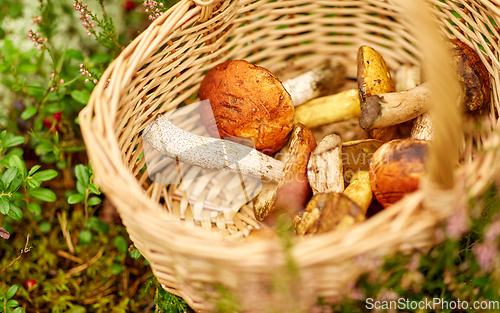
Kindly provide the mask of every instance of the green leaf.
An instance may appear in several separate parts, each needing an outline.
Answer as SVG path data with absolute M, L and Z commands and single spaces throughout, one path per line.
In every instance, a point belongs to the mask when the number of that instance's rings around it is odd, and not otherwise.
M 52 227 L 51 223 L 46 221 L 42 222 L 41 222 L 39 226 L 41 232 L 44 233 L 49 233 L 51 231 Z
M 17 167 L 20 173 L 22 174 L 23 178 L 25 178 L 27 174 L 27 170 L 25 162 L 18 156 L 16 155 L 14 155 L 10 157 L 9 162 L 10 167 Z
M 56 71 L 59 72 L 61 71 L 65 58 L 67 50 L 64 50 L 62 55 L 59 60 L 56 67 Z
M 24 143 L 26 140 L 26 138 L 22 136 L 14 136 L 6 139 L 2 142 L 2 146 L 4 149 L 7 148 L 13 147 Z
M 6 307 L 11 308 L 17 307 L 19 306 L 19 302 L 16 300 L 10 299 L 12 300 L 7 301 L 6 306 Z
M 17 191 L 21 185 L 23 181 L 23 178 L 21 174 L 19 173 L 14 179 L 11 183 L 9 188 L 8 191 L 8 192 L 12 193 Z
M 86 226 L 92 230 L 102 233 L 107 233 L 109 230 L 109 226 L 98 218 L 99 217 L 94 216 L 90 217 L 88 222 Z
M 34 174 L 41 166 L 39 165 L 34 165 L 30 170 L 28 174 L 28 176 L 30 176 Z
M 17 147 L 12 149 L 5 155 L 4 160 L 5 158 L 9 158 L 13 155 L 19 155 L 17 156 L 22 157 L 24 153 L 24 150 L 20 148 Z
M 88 205 L 93 206 L 100 204 L 102 200 L 98 197 L 92 197 L 87 201 Z
M 17 71 L 20 74 L 33 74 L 37 72 L 37 66 L 34 64 L 24 63 L 22 63 L 18 66 Z
M 35 215 L 41 215 L 41 209 L 40 205 L 36 202 L 31 202 L 27 207 L 30 212 Z
M 128 245 L 125 239 L 121 236 L 117 236 L 114 241 L 115 245 L 120 252 L 124 254 L 126 254 L 128 249 Z
M 112 269 L 112 273 L 113 275 L 117 275 L 121 273 L 122 272 L 124 267 L 121 264 L 117 263 L 113 263 Z
M 23 308 L 22 307 L 18 307 L 11 313 L 23 313 Z
M 92 241 L 92 234 L 90 230 L 84 230 L 82 231 L 81 231 L 78 238 L 80 243 L 86 245 L 90 244 Z
M 54 143 L 56 147 L 57 147 L 57 146 L 59 143 L 59 132 L 56 131 L 54 135 Z
M 54 192 L 49 189 L 45 188 L 37 188 L 30 191 L 29 194 L 35 198 L 46 202 L 52 202 L 56 200 L 56 196 Z
M 8 196 L 3 196 L 1 197 L 0 198 L 0 213 L 7 215 L 8 213 L 10 209 L 10 202 L 7 197 Z
M 40 160 L 41 162 L 51 164 L 56 162 L 57 160 L 56 155 L 55 157 L 54 153 L 48 153 L 40 156 Z
M 95 185 L 96 184 L 89 184 L 88 187 L 91 192 L 95 194 L 100 195 L 101 193 Z
M 76 187 L 77 191 L 82 194 L 86 194 L 86 188 L 81 182 L 77 180 Z
M 75 167 L 75 173 L 77 180 L 81 182 L 85 188 L 86 187 L 87 187 L 89 183 L 89 175 L 87 167 L 82 164 L 77 164 Z
M 18 307 L 14 309 L 15 310 L 11 312 L 13 313 L 23 313 L 23 308 L 22 307 Z
M 8 290 L 6 294 L 7 299 L 11 299 L 17 292 L 19 288 L 19 285 L 15 284 L 16 285 L 12 285 Z
M 53 151 L 53 146 L 50 144 L 45 143 L 41 143 L 35 147 L 35 153 L 40 156 L 40 155 L 44 155 L 48 153 Z
M 130 251 L 129 253 L 130 255 L 133 259 L 137 259 L 141 257 L 142 256 L 138 249 L 134 248 L 136 249 Z
M 67 201 L 68 201 L 69 204 L 75 204 L 80 202 L 84 200 L 86 195 L 78 193 L 77 194 L 73 194 L 69 196 Z
M 26 109 L 22 112 L 21 117 L 23 120 L 27 120 L 34 116 L 38 111 L 38 108 L 36 106 L 32 106 Z
M 53 170 L 54 169 L 50 169 L 48 170 L 41 171 L 39 172 L 34 174 L 33 177 L 34 178 L 42 182 L 50 180 L 54 178 L 58 175 L 57 171 Z
M 11 217 L 11 218 L 15 220 L 19 220 L 22 218 L 23 214 L 22 210 L 16 205 L 15 204 L 11 202 L 10 205 L 10 209 L 7 215 Z
M 66 51 L 66 54 L 69 59 L 74 59 L 78 61 L 82 61 L 84 58 L 82 53 L 81 52 L 81 51 L 74 49 L 70 49 Z
M 27 179 L 27 181 L 28 185 L 32 188 L 37 188 L 41 186 L 41 182 L 36 179 L 35 179 L 31 177 Z
M 8 169 L 7 169 L 2 176 L 1 180 L 3 184 L 4 189 L 8 189 L 11 183 L 17 175 L 19 171 L 16 167 L 12 167 Z
M 44 111 L 49 114 L 53 114 L 61 111 L 61 107 L 59 103 L 52 103 L 50 104 L 49 104 L 44 107 Z
M 73 90 L 70 95 L 71 95 L 72 98 L 79 103 L 82 104 L 86 105 L 87 104 L 90 97 L 90 93 L 88 91 L 84 90 Z
M 56 162 L 56 167 L 60 170 L 66 169 L 65 168 L 67 164 L 66 160 L 60 160 Z

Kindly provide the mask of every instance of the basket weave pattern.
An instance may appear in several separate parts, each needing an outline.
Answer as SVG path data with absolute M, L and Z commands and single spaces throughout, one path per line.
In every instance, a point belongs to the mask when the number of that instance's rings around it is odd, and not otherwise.
M 436 153 L 435 177 L 455 177 L 455 189 L 443 190 L 439 178 L 423 185 L 422 189 L 356 227 L 306 239 L 297 239 L 289 253 L 300 274 L 291 278 L 301 288 L 277 287 L 273 279 L 286 268 L 286 253 L 279 242 L 241 243 L 251 228 L 262 227 L 255 221 L 251 208 L 246 205 L 221 218 L 210 213 L 213 208 L 204 208 L 202 221 L 195 219 L 190 207 L 203 204 L 207 195 L 188 200 L 185 190 L 190 187 L 201 190 L 219 188 L 221 193 L 227 192 L 217 181 L 193 182 L 189 185 L 170 186 L 151 182 L 145 172 L 141 132 L 158 115 L 197 101 L 197 92 L 204 73 L 221 62 L 231 59 L 245 59 L 268 69 L 284 80 L 319 64 L 335 55 L 346 62 L 348 77 L 355 78 L 357 49 L 364 44 L 370 45 L 382 54 L 391 70 L 403 63 L 420 64 L 420 58 L 441 50 L 432 40 L 425 42 L 412 31 L 417 23 L 410 19 L 426 15 L 408 14 L 411 1 L 392 2 L 379 0 L 347 1 L 316 1 L 182 0 L 155 21 L 125 49 L 106 71 L 80 116 L 82 130 L 97 181 L 117 208 L 133 242 L 151 264 L 154 274 L 167 290 L 183 297 L 193 309 L 212 310 L 221 286 L 235 294 L 242 309 L 261 312 L 277 303 L 287 303 L 292 308 L 308 308 L 319 297 L 336 298 L 343 294 L 346 284 L 368 270 L 375 258 L 402 250 L 427 248 L 435 244 L 435 227 L 450 215 L 454 207 L 483 191 L 499 162 L 497 133 L 484 134 L 479 138 L 466 137 L 462 155 L 464 166 L 453 175 L 445 164 L 455 164 L 445 152 L 454 149 L 456 126 L 435 109 L 436 119 L 443 121 L 437 140 L 449 143 Z M 500 101 L 500 76 L 499 45 L 500 5 L 492 1 L 430 1 L 430 5 L 441 34 L 467 42 L 480 55 L 490 75 L 492 88 L 489 118 L 496 124 Z M 452 73 L 432 68 L 429 73 L 439 79 Z M 449 89 L 445 79 L 440 88 Z M 111 79 L 107 88 L 103 82 Z M 443 61 L 436 54 L 436 62 Z

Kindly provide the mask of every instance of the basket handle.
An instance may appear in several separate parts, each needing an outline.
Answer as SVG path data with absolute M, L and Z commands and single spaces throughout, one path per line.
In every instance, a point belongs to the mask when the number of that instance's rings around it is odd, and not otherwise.
M 430 108 L 430 113 L 433 119 L 434 129 L 434 141 L 427 165 L 429 182 L 433 188 L 438 188 L 442 190 L 448 190 L 454 188 L 454 170 L 459 158 L 459 149 L 462 137 L 461 122 L 461 113 L 458 106 L 459 92 L 459 84 L 455 76 L 450 59 L 450 52 L 445 39 L 440 32 L 428 1 L 422 0 L 404 0 L 399 3 L 410 23 L 412 32 L 416 38 L 423 56 L 422 67 L 429 78 L 432 94 Z
M 208 20 L 210 18 L 217 6 L 222 0 L 193 0 L 195 4 L 199 7 L 201 7 L 201 11 L 199 19 L 199 22 L 204 22 Z

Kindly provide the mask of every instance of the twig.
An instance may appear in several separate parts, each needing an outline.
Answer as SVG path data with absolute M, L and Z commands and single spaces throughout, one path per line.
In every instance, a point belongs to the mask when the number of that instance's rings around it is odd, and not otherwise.
M 62 250 L 58 250 L 57 253 L 57 255 L 70 260 L 76 263 L 82 264 L 86 262 L 84 260 L 73 255 L 67 252 Z
M 104 251 L 104 248 L 101 248 L 100 250 L 94 257 L 84 264 L 77 267 L 71 269 L 67 272 L 66 277 L 69 277 L 74 274 L 82 271 L 88 268 L 102 256 Z
M 64 210 L 61 215 L 61 213 L 57 213 L 57 215 L 61 228 L 61 230 L 66 241 L 68 246 L 68 248 L 71 254 L 74 254 L 75 251 L 68 228 L 67 227 L 67 222 L 66 213 Z
M 28 247 L 30 236 L 30 234 L 27 235 L 27 240 L 25 246 L 25 248 L 20 251 L 20 255 L 8 265 L 1 270 L 0 273 L 1 274 L 8 268 L 14 264 L 16 262 L 25 254 L 31 251 L 31 249 L 35 246 L 31 245 L 32 246 Z

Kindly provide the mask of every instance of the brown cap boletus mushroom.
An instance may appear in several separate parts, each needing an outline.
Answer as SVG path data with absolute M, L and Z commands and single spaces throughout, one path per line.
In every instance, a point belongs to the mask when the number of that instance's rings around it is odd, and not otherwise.
M 429 142 L 424 140 L 419 140 L 409 138 L 394 140 L 386 143 L 379 148 L 372 157 L 370 164 L 370 173 L 371 187 L 374 194 L 379 203 L 385 208 L 401 199 L 407 194 L 416 191 L 419 187 L 419 182 L 425 171 L 425 160 L 427 152 L 429 148 Z
M 451 39 L 452 51 L 452 58 L 453 64 L 456 70 L 457 78 L 462 86 L 461 101 L 463 109 L 467 112 L 471 112 L 479 110 L 490 102 L 490 84 L 488 71 L 478 55 L 473 49 L 463 42 L 457 39 Z
M 202 121 L 211 136 L 217 136 L 238 142 L 243 138 L 252 140 L 257 150 L 269 155 L 273 154 L 285 145 L 294 124 L 294 107 L 305 102 L 314 97 L 332 92 L 336 88 L 343 82 L 345 75 L 345 67 L 339 62 L 327 62 L 295 78 L 282 82 L 268 70 L 243 60 L 231 60 L 220 64 L 208 71 L 200 85 L 199 95 L 201 100 L 210 100 L 202 102 L 200 110 Z
M 365 105 L 362 102 L 360 117 L 360 126 L 365 129 L 373 129 L 386 127 L 402 123 L 412 119 L 428 111 L 429 107 L 429 100 L 431 96 L 430 89 L 428 83 L 424 83 L 406 91 L 386 93 L 382 94 L 374 95 L 367 99 Z M 452 46 L 451 53 L 451 61 L 455 69 L 456 76 L 462 86 L 460 104 L 465 112 L 470 112 L 477 111 L 490 102 L 489 85 L 489 77 L 486 68 L 479 57 L 473 49 L 458 40 L 452 40 L 450 45 Z
M 342 145 L 342 159 L 344 178 L 344 184 L 346 188 L 351 182 L 352 178 L 357 172 L 364 171 L 369 171 L 369 167 L 370 161 L 376 151 L 384 144 L 382 141 L 374 139 L 362 139 L 364 140 L 359 140 L 344 142 Z
M 305 211 L 300 214 L 296 215 L 293 221 L 293 228 L 298 235 L 316 234 L 325 233 L 331 231 L 348 227 L 365 220 L 365 215 L 363 211 L 357 204 L 341 193 L 336 193 L 331 192 L 327 193 L 316 193 L 307 205 Z
M 211 136 L 230 139 L 241 138 L 252 139 L 256 149 L 267 154 L 273 154 L 286 144 L 290 132 L 293 128 L 294 114 L 294 107 L 292 99 L 278 78 L 266 69 L 255 65 L 243 60 L 232 60 L 220 64 L 211 69 L 205 76 L 201 84 L 199 92 L 200 100 L 209 99 L 209 104 L 205 100 L 201 105 L 200 110 L 202 121 Z
M 310 156 L 316 145 L 315 139 L 310 129 L 301 124 L 296 124 L 291 135 L 287 146 L 288 150 L 288 157 L 284 165 L 283 174 L 279 183 L 263 183 L 263 187 L 260 193 L 253 201 L 254 213 L 257 220 L 269 224 L 273 224 L 277 216 L 283 214 L 289 215 L 290 219 L 298 212 L 304 208 L 312 195 L 307 176 L 307 166 Z

